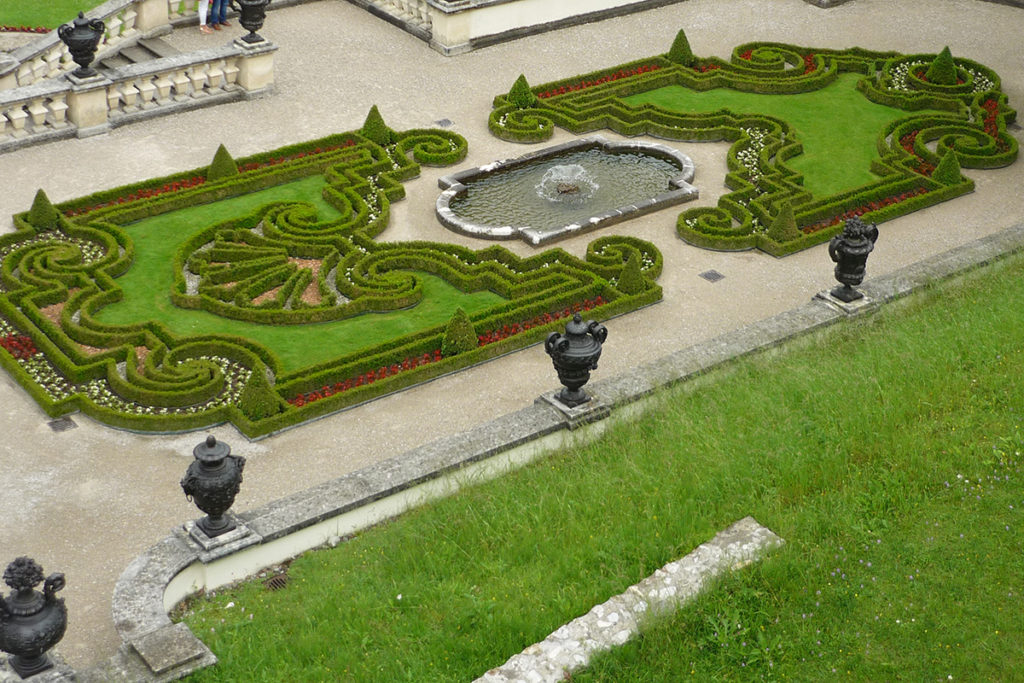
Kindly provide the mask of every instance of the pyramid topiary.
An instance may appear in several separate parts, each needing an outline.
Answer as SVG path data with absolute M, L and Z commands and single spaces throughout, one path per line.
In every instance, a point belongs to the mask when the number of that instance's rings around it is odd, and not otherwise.
M 638 252 L 633 251 L 628 258 L 621 272 L 616 286 L 622 292 L 628 295 L 636 294 L 646 290 L 648 288 L 648 284 L 642 273 L 640 258 Z
M 932 179 L 945 185 L 955 185 L 961 182 L 962 178 L 961 173 L 961 168 L 958 157 L 955 151 L 950 148 L 945 154 L 939 162 L 932 175 Z
M 394 142 L 394 131 L 386 125 L 376 105 L 373 105 L 369 111 L 360 132 L 362 136 L 379 145 L 388 145 Z
M 957 85 L 957 69 L 947 45 L 936 57 L 931 64 L 925 74 L 925 79 L 930 83 L 942 85 Z
M 767 231 L 767 236 L 774 241 L 779 243 L 786 242 L 797 239 L 803 235 L 797 226 L 791 203 L 787 201 L 782 204 L 777 215 L 773 220 Z
M 243 389 L 239 397 L 239 408 L 245 416 L 254 422 L 280 413 L 282 409 L 280 398 L 271 386 L 267 377 L 265 368 L 261 365 L 253 370 L 249 380 Z
M 666 57 L 671 61 L 686 66 L 691 66 L 696 62 L 696 57 L 694 56 L 684 30 L 679 30 Z
M 442 343 L 441 350 L 444 357 L 456 355 L 473 349 L 478 346 L 478 338 L 472 322 L 461 306 L 454 313 L 446 326 Z
M 238 174 L 238 168 L 236 162 L 223 144 L 220 144 L 210 165 L 207 172 L 207 181 L 212 182 L 233 176 Z
M 524 75 L 520 74 L 510 90 L 508 96 L 509 102 L 520 109 L 528 108 L 535 106 L 538 100 L 537 96 L 533 93 Z
M 57 227 L 60 215 L 58 211 L 52 204 L 43 190 L 39 189 L 36 194 L 31 207 L 28 213 L 27 219 L 30 224 L 39 231 L 49 230 Z

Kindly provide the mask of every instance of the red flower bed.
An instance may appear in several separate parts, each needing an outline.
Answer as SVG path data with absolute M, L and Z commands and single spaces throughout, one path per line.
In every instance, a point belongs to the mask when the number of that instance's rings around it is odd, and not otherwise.
M 29 358 L 37 354 L 38 350 L 30 337 L 23 335 L 12 335 L 14 334 L 0 338 L 0 345 L 12 355 L 16 359 L 24 359 Z
M 377 381 L 417 367 L 442 360 L 441 349 L 437 349 L 432 353 L 426 352 L 420 356 L 406 358 L 400 363 L 380 367 L 375 371 L 370 371 L 331 385 L 324 385 L 321 389 L 296 396 L 286 401 L 297 408 L 305 405 L 360 386 L 371 384 Z
M 637 67 L 628 71 L 623 69 L 608 75 L 599 78 L 593 81 L 582 81 L 576 84 L 570 85 L 563 85 L 558 88 L 538 93 L 537 98 L 544 99 L 557 96 L 568 92 L 582 90 L 609 82 L 626 78 L 661 69 L 660 65 L 654 64 Z
M 927 177 L 931 176 L 935 169 L 935 166 L 926 161 L 916 153 L 914 146 L 916 138 L 920 131 L 915 130 L 900 138 L 900 144 L 906 151 L 915 157 L 918 161 L 916 172 Z
M 65 210 L 64 215 L 68 217 L 83 215 L 99 209 L 132 202 L 141 199 L 149 198 L 201 185 L 207 181 L 203 176 L 196 176 L 186 180 L 176 181 L 166 184 L 161 187 L 145 188 L 128 195 L 87 207 Z M 356 144 L 354 140 L 350 139 L 343 144 L 324 148 L 317 147 L 313 150 L 275 158 L 262 162 L 255 162 L 239 166 L 239 172 L 243 173 L 262 168 L 270 167 L 303 158 L 331 152 L 344 148 L 351 147 Z
M 531 319 L 486 332 L 478 337 L 478 346 L 484 346 L 549 323 L 562 318 L 570 317 L 577 312 L 588 311 L 607 302 L 599 295 L 595 300 L 587 300 L 575 303 L 563 310 L 536 316 Z
M 49 33 L 51 29 L 39 26 L 35 27 L 6 25 L 0 25 L 0 33 L 8 32 L 15 33 L 31 33 L 44 34 Z
M 809 53 L 803 57 L 804 67 L 804 75 L 812 72 L 816 69 L 815 58 L 814 53 Z
M 993 99 L 988 99 L 981 105 L 985 112 L 983 123 L 984 131 L 989 135 L 996 140 L 997 149 L 1002 152 L 1006 152 L 1009 146 L 1004 140 L 1000 138 L 997 124 L 999 107 L 998 102 Z
M 803 234 L 811 234 L 835 225 L 849 218 L 858 217 L 870 212 L 904 201 L 913 197 L 928 193 L 926 189 L 922 187 L 876 201 L 872 201 L 826 220 L 801 228 Z
M 417 367 L 442 360 L 442 352 L 438 349 L 432 353 L 425 353 L 421 356 L 407 358 L 400 363 L 396 363 L 389 366 L 382 366 L 375 371 L 370 371 L 331 385 L 325 385 L 318 390 L 300 394 L 286 401 L 290 404 L 299 407 L 357 387 L 372 383 Z M 588 311 L 607 302 L 599 295 L 594 299 L 575 303 L 562 310 L 536 316 L 532 319 L 511 325 L 506 325 L 498 330 L 493 330 L 478 336 L 478 346 L 484 346 L 562 318 L 571 317 L 575 312 Z
M 713 70 L 717 70 L 721 68 L 721 66 L 717 64 L 712 63 L 710 64 L 701 64 L 693 66 L 693 70 L 697 72 L 702 73 Z
M 752 50 L 746 50 L 746 51 L 740 54 L 740 58 L 746 60 L 750 60 L 752 56 Z

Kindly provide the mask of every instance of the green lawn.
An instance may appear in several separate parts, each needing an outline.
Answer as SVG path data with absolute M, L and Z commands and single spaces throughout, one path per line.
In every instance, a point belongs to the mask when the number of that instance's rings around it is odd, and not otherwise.
M 727 108 L 735 114 L 764 114 L 784 120 L 794 128 L 804 148 L 804 153 L 786 163 L 804 176 L 804 185 L 811 193 L 820 198 L 870 183 L 879 178 L 870 171 L 871 160 L 878 158 L 876 141 L 884 126 L 892 120 L 926 112 L 908 112 L 870 102 L 854 86 L 862 76 L 858 74 L 841 74 L 834 83 L 819 90 L 801 94 L 773 95 L 749 93 L 723 88 L 700 92 L 680 86 L 669 86 L 623 98 L 630 105 L 651 103 L 671 111 L 705 113 Z
M 567 449 L 499 480 L 481 484 L 362 533 L 336 549 L 308 554 L 292 563 L 288 588 L 270 593 L 258 581 L 190 605 L 184 619 L 220 658 L 218 666 L 192 676 L 195 681 L 468 681 L 700 544 L 742 516 L 751 515 L 788 541 L 761 563 L 725 580 L 696 605 L 577 680 L 646 681 L 783 679 L 920 680 L 1012 680 L 1024 667 L 1024 547 L 1021 473 L 1024 337 L 1019 310 L 1024 297 L 1024 258 L 1018 256 L 858 319 L 729 366 L 661 395 L 658 406 L 634 421 L 613 426 L 591 445 Z
M 77 15 L 79 11 L 88 11 L 102 3 L 95 0 L 0 0 L 0 25 L 38 27 L 40 26 L 55 29 L 62 24 L 72 21 Z
M 384 313 L 372 313 L 332 322 L 302 325 L 278 325 L 254 323 L 224 318 L 205 311 L 179 308 L 169 298 L 174 276 L 172 265 L 177 248 L 195 233 L 217 222 L 245 214 L 271 201 L 305 201 L 316 207 L 322 220 L 336 218 L 339 213 L 322 199 L 321 192 L 325 184 L 323 176 L 315 176 L 242 196 L 162 214 L 124 227 L 136 247 L 136 259 L 129 271 L 115 282 L 124 290 L 124 299 L 100 310 L 95 316 L 99 321 L 110 324 L 125 324 L 153 320 L 161 322 L 177 335 L 220 334 L 240 336 L 257 342 L 271 350 L 281 363 L 283 372 L 289 373 L 360 349 L 371 348 L 382 341 L 446 323 L 459 306 L 471 314 L 504 300 L 492 292 L 462 293 L 440 278 L 423 273 L 416 274 L 424 281 L 424 296 L 420 303 L 409 309 Z

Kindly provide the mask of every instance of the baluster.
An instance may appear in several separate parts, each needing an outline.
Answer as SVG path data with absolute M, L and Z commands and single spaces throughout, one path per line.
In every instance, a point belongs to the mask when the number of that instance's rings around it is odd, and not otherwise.
M 140 93 L 139 89 L 131 82 L 121 84 L 121 98 L 124 104 L 125 111 L 130 111 L 136 109 Z
M 3 112 L 0 112 L 0 140 L 5 139 L 8 135 L 8 121 L 6 117 Z
M 154 82 L 157 90 L 156 101 L 159 104 L 165 104 L 169 100 L 171 91 L 174 84 L 167 74 L 159 74 Z
M 120 117 L 123 113 L 120 106 L 121 98 L 121 94 L 116 85 L 117 84 L 111 84 L 107 89 L 107 112 L 108 120 L 114 119 Z
M 134 10 L 132 5 L 123 12 L 122 23 L 122 35 L 126 35 L 135 31 L 137 14 Z
M 28 114 L 24 110 L 24 105 L 20 106 L 15 106 L 4 113 L 11 124 L 12 129 L 11 134 L 15 137 L 23 137 L 27 134 L 25 127 L 28 118 Z
M 239 69 L 235 63 L 238 60 L 232 60 L 226 62 L 223 70 L 227 86 L 235 85 L 239 73 Z
M 120 37 L 123 24 L 120 16 L 115 15 L 108 18 L 106 22 L 106 31 L 104 39 L 104 42 L 115 41 Z
M 226 82 L 223 68 L 224 64 L 223 59 L 210 65 L 207 74 L 210 91 L 222 89 Z
M 182 69 L 174 72 L 171 78 L 174 84 L 175 99 L 180 101 L 189 98 L 191 80 L 186 70 Z
M 206 70 L 206 66 L 202 64 L 198 64 L 193 66 L 190 70 L 190 77 L 192 89 L 192 97 L 197 98 L 210 94 L 205 89 L 208 82 L 208 76 Z
M 68 107 L 66 101 L 67 93 L 62 93 L 55 96 L 58 99 L 52 99 L 48 102 L 48 106 L 50 113 L 50 120 L 51 124 L 54 129 L 61 129 L 67 126 L 66 114 Z
M 154 102 L 157 92 L 157 88 L 152 81 L 151 76 L 138 81 L 137 87 L 140 95 L 140 107 L 146 109 L 155 106 Z
M 35 98 L 27 108 L 27 112 L 32 122 L 32 127 L 34 132 L 40 132 L 46 126 L 46 117 L 48 110 L 44 103 L 44 98 Z

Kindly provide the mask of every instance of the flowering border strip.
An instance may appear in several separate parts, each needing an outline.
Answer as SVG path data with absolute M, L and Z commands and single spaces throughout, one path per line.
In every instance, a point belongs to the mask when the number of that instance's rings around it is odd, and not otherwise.
M 440 242 L 378 243 L 373 239 L 388 223 L 390 203 L 405 195 L 401 182 L 418 175 L 418 163 L 455 163 L 466 156 L 466 140 L 448 130 L 389 131 L 381 145 L 356 132 L 336 135 L 237 160 L 241 173 L 209 181 L 203 168 L 102 192 L 57 205 L 54 215 L 38 209 L 13 216 L 17 232 L 0 237 L 0 362 L 52 417 L 80 410 L 108 425 L 144 431 L 183 431 L 229 421 L 250 437 L 271 433 L 510 352 L 539 340 L 556 327 L 558 316 L 543 313 L 593 305 L 595 316 L 610 317 L 658 301 L 662 291 L 654 282 L 662 268 L 661 254 L 651 243 L 628 237 L 604 236 L 590 243 L 584 260 L 556 248 L 522 258 L 496 245 L 479 251 Z M 323 197 L 347 218 L 309 230 L 312 205 L 297 201 L 267 203 L 250 213 L 200 229 L 180 248 L 173 267 L 182 278 L 169 295 L 177 305 L 226 314 L 222 304 L 230 303 L 233 317 L 253 321 L 300 324 L 416 304 L 420 293 L 415 278 L 389 278 L 390 271 L 422 271 L 439 276 L 464 292 L 490 288 L 507 300 L 473 315 L 471 322 L 493 340 L 453 356 L 438 355 L 445 326 L 418 331 L 296 372 L 284 373 L 272 352 L 250 340 L 219 335 L 179 337 L 154 320 L 116 326 L 99 322 L 94 313 L 121 298 L 117 279 L 135 262 L 135 245 L 123 226 L 146 217 L 261 190 L 316 174 L 328 181 Z M 329 276 L 343 298 L 290 308 L 254 304 L 255 294 L 225 303 L 201 287 L 191 291 L 184 277 L 208 243 L 230 251 L 271 244 L 300 262 L 333 249 L 333 263 L 312 281 L 324 287 Z M 642 266 L 642 286 L 627 294 L 616 285 L 627 262 L 638 255 Z M 413 285 L 406 291 L 394 290 L 397 281 Z
M 0 33 L 24 33 L 45 34 L 51 32 L 52 29 L 40 26 L 32 27 L 22 25 L 18 26 L 10 25 L 0 25 Z
M 852 48 L 841 50 L 803 47 L 775 42 L 753 42 L 734 47 L 730 62 L 714 57 L 694 58 L 687 64 L 676 63 L 661 55 L 532 88 L 536 102 L 498 94 L 488 120 L 491 132 L 500 138 L 522 142 L 541 142 L 551 137 L 555 125 L 580 135 L 607 128 L 624 135 L 650 135 L 671 140 L 731 142 L 725 183 L 732 191 L 720 197 L 716 207 L 691 207 L 679 216 L 676 233 L 684 240 L 706 248 L 730 250 L 757 248 L 779 257 L 826 241 L 839 232 L 844 217 L 856 215 L 880 223 L 972 191 L 973 180 L 951 172 L 937 179 L 934 172 L 943 156 L 954 151 L 960 168 L 995 168 L 1015 162 L 1019 144 L 1005 129 L 1017 116 L 1000 90 L 1000 77 L 985 65 L 963 58 L 954 58 L 961 83 L 949 86 L 928 83 L 916 74 L 937 55 L 905 55 Z M 778 94 L 807 92 L 828 86 L 844 71 L 863 74 L 857 86 L 868 100 L 907 111 L 908 116 L 879 134 L 880 159 L 871 167 L 880 177 L 876 182 L 828 197 L 813 197 L 785 162 L 803 151 L 790 124 L 759 115 L 734 115 L 727 111 L 702 114 L 669 111 L 650 105 L 632 107 L 623 98 L 672 85 L 699 91 L 722 87 L 748 92 Z M 785 203 L 792 205 L 801 235 L 778 242 L 767 230 Z M 950 112 L 938 115 L 914 113 L 925 109 Z M 658 67 L 638 72 L 639 65 Z M 571 84 L 588 85 L 573 90 Z

